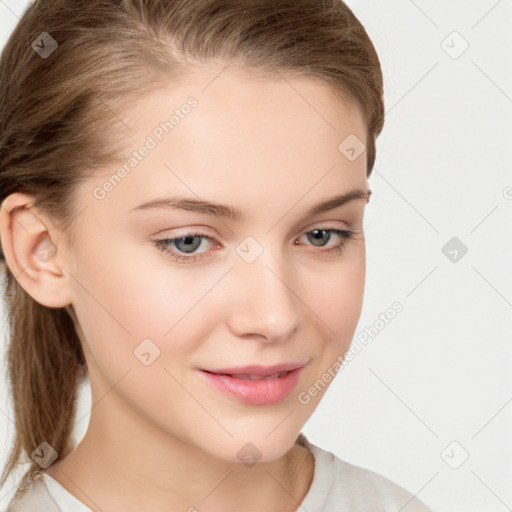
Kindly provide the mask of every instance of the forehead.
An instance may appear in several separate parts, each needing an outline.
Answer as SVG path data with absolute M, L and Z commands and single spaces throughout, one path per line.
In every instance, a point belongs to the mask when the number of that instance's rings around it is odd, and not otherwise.
M 264 140 L 266 132 L 276 134 L 282 126 L 287 128 L 282 138 L 289 139 L 299 132 L 312 139 L 322 137 L 324 133 L 351 130 L 360 134 L 364 140 L 366 131 L 359 107 L 340 98 L 329 85 L 317 77 L 301 77 L 279 73 L 272 76 L 243 68 L 202 67 L 186 75 L 180 74 L 176 80 L 163 76 L 151 90 L 130 98 L 130 102 L 122 105 L 121 115 L 129 126 L 131 139 L 147 134 L 155 125 L 169 120 L 174 112 L 184 119 L 180 111 L 191 97 L 196 98 L 197 104 L 190 117 L 186 112 L 187 123 L 201 134 L 213 135 L 235 131 L 238 140 L 245 134 Z M 174 130 L 173 137 L 179 136 L 179 130 Z
M 204 69 L 185 77 L 178 82 L 162 82 L 162 86 L 140 96 L 136 101 L 124 106 L 119 115 L 130 128 L 127 139 L 129 150 L 119 158 L 118 164 L 101 170 L 88 185 L 90 202 L 93 188 L 102 187 L 108 191 L 102 204 L 127 211 L 140 203 L 166 191 L 202 197 L 223 202 L 237 203 L 240 208 L 263 201 L 278 202 L 287 196 L 297 199 L 318 185 L 319 190 L 334 190 L 340 193 L 355 188 L 364 188 L 366 181 L 366 154 L 351 162 L 339 150 L 340 143 L 350 136 L 355 136 L 363 143 L 366 139 L 366 128 L 359 109 L 335 96 L 329 86 L 318 80 L 281 75 L 271 79 L 246 70 L 227 68 Z

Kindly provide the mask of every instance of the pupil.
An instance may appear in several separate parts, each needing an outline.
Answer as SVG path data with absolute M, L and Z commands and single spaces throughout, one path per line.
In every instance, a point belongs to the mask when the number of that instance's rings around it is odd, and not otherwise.
M 183 248 L 186 249 L 191 249 L 190 253 L 191 252 L 198 248 L 202 240 L 198 237 L 194 236 L 186 236 L 176 241 L 176 245 L 181 252 L 182 250 L 179 245 L 183 242 L 185 244 Z M 195 238 L 198 241 L 194 244 L 192 243 Z M 185 252 L 187 251 L 182 251 Z
M 327 232 L 328 231 L 324 229 L 320 230 L 316 229 L 318 230 L 313 230 L 311 233 L 313 234 L 314 240 L 315 242 L 320 241 L 321 241 L 322 237 L 325 237 L 325 235 Z M 329 238 L 329 237 L 326 238 L 328 239 L 324 241 L 324 244 L 313 244 L 319 246 L 323 245 L 328 242 Z

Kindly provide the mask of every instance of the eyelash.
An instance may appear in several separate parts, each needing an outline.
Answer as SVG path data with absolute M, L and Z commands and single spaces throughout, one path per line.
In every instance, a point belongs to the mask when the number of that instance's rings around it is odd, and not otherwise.
M 158 240 L 152 240 L 152 243 L 162 252 L 170 256 L 174 261 L 188 263 L 194 263 L 197 259 L 201 260 L 210 256 L 213 251 L 209 251 L 208 253 L 198 253 L 201 254 L 209 254 L 206 256 L 199 256 L 193 255 L 189 256 L 182 254 L 178 255 L 169 249 L 172 243 L 188 237 L 199 237 L 212 242 L 215 240 L 211 237 L 200 233 L 193 233 L 191 232 L 174 238 Z M 314 251 L 316 254 L 337 255 L 341 254 L 347 242 L 354 237 L 355 233 L 354 231 L 336 229 L 327 227 L 325 228 L 316 228 L 310 231 L 305 232 L 304 234 L 308 234 L 314 231 L 324 231 L 336 234 L 341 238 L 341 241 L 335 246 L 327 250 Z

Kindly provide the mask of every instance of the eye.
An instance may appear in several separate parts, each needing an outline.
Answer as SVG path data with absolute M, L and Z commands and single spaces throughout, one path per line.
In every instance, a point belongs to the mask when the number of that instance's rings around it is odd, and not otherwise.
M 201 260 L 211 256 L 213 251 L 194 253 L 202 245 L 203 240 L 213 244 L 216 241 L 211 237 L 201 233 L 188 233 L 180 237 L 158 240 L 152 240 L 152 243 L 162 252 L 169 255 L 175 261 L 185 263 L 192 263 L 197 260 Z M 356 233 L 354 231 L 331 228 L 318 228 L 302 234 L 316 247 L 325 247 L 331 240 L 333 235 L 338 238 L 338 242 L 328 249 L 318 251 L 314 251 L 316 254 L 337 255 L 341 254 L 344 247 L 348 240 L 352 239 Z M 295 240 L 295 245 L 299 245 Z M 217 248 L 221 245 L 217 243 Z
M 354 231 L 331 228 L 318 228 L 304 233 L 308 240 L 313 241 L 313 245 L 317 247 L 325 247 L 331 239 L 333 234 L 338 238 L 338 242 L 328 249 L 319 251 L 314 251 L 318 254 L 323 255 L 340 255 L 342 252 L 348 240 L 352 239 L 356 233 Z M 325 242 L 322 240 L 327 239 Z
M 334 233 L 338 236 L 340 236 L 344 239 L 347 239 L 351 237 L 353 233 L 348 231 L 329 229 L 315 229 L 304 234 L 307 236 L 308 240 L 312 241 L 313 245 L 322 247 L 328 243 L 332 237 L 332 233 Z M 322 239 L 324 239 L 327 238 L 326 242 L 322 242 Z
M 186 263 L 195 261 L 198 257 L 194 254 L 188 257 L 188 254 L 191 254 L 200 247 L 203 241 L 214 242 L 213 238 L 203 234 L 197 233 L 190 233 L 183 236 L 169 239 L 157 240 L 153 240 L 154 245 L 163 252 L 171 256 L 172 259 L 176 261 L 181 261 Z M 201 259 L 209 256 L 201 256 L 205 253 L 199 253 Z M 171 248 L 176 247 L 177 253 Z

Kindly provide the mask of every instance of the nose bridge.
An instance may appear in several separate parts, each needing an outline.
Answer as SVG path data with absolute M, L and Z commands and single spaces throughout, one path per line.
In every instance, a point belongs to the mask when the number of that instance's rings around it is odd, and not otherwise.
M 266 341 L 280 341 L 286 339 L 297 327 L 299 308 L 299 302 L 291 285 L 292 276 L 291 269 L 286 267 L 287 261 L 276 241 L 272 246 L 271 237 L 266 237 L 263 242 L 252 237 L 248 237 L 236 248 L 237 256 L 232 278 L 237 281 L 231 305 L 231 311 L 229 318 L 231 329 L 238 335 L 258 334 L 265 337 Z

